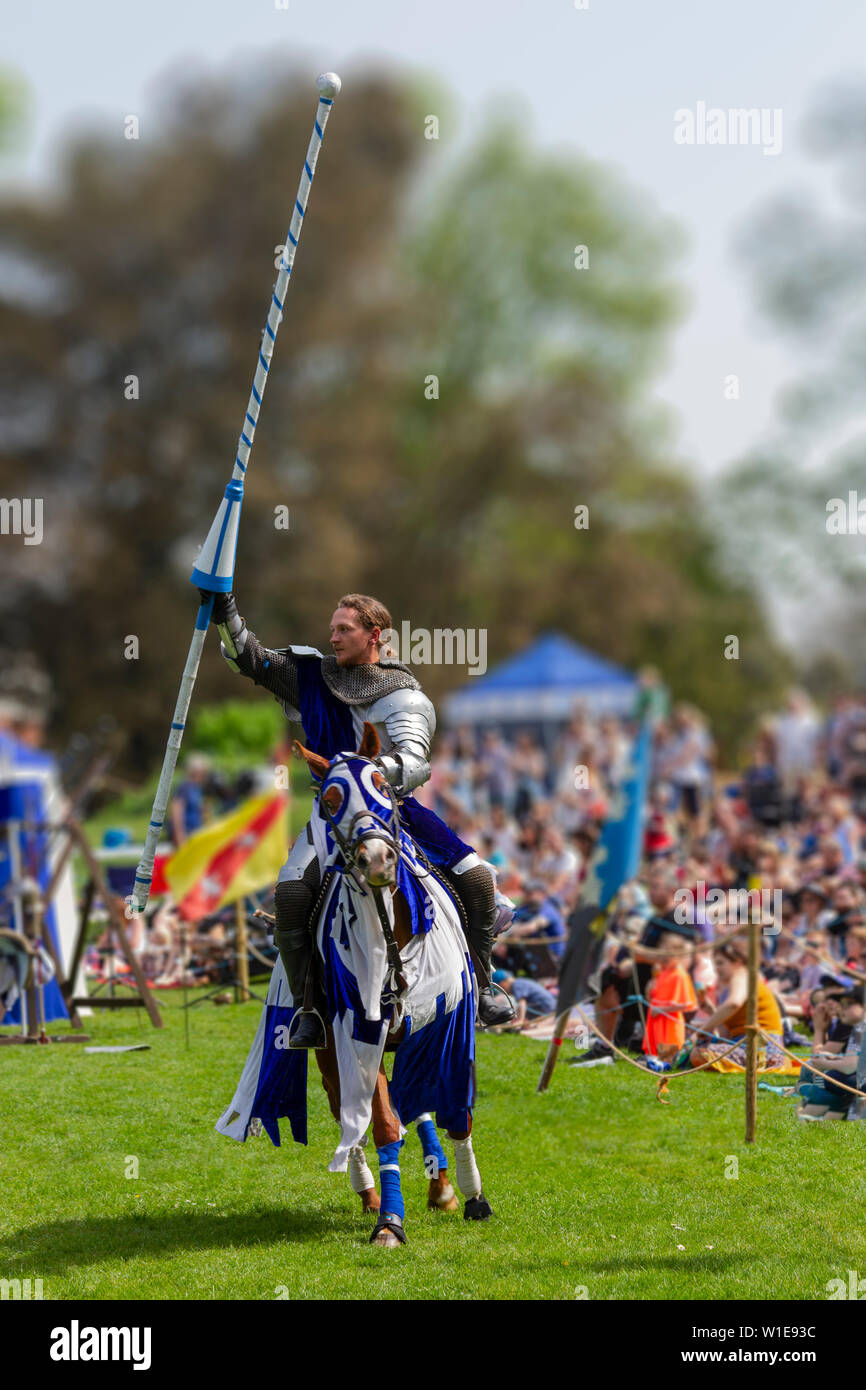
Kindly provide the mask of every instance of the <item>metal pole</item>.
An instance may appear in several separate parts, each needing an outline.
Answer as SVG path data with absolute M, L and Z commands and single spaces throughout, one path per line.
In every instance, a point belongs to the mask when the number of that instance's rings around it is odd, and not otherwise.
M 229 592 L 232 586 L 237 531 L 244 481 L 277 334 L 283 315 L 284 301 L 297 249 L 317 161 L 331 107 L 342 83 L 336 74 L 323 74 L 316 80 L 320 95 L 315 119 L 284 250 L 259 351 L 258 361 L 239 441 L 232 476 L 192 574 L 192 582 L 210 595 L 200 606 L 170 730 L 143 853 L 136 872 L 133 892 L 127 900 L 126 918 L 144 910 L 149 896 L 157 846 L 163 829 L 173 777 L 216 592 Z

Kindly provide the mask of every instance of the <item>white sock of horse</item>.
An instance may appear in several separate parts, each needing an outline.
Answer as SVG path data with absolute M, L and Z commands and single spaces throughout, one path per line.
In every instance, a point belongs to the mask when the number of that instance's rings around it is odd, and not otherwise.
M 349 1154 L 348 1168 L 350 1181 L 353 1190 L 358 1196 L 374 1187 L 374 1181 L 372 1173 L 366 1161 L 366 1156 L 362 1144 L 350 1147 Z
M 457 1184 L 461 1192 L 468 1200 L 479 1196 L 482 1190 L 480 1176 L 473 1150 L 471 1135 L 464 1140 L 453 1140 L 455 1152 Z

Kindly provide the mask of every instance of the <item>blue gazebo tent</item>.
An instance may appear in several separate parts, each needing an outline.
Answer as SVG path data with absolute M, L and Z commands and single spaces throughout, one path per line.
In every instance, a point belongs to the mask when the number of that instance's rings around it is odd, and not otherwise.
M 526 648 L 483 675 L 469 679 L 467 684 L 444 700 L 444 713 L 448 725 L 499 726 L 519 724 L 523 726 L 561 724 L 570 718 L 579 703 L 591 712 L 627 715 L 634 707 L 638 679 L 630 672 L 608 661 L 559 633 L 546 633 Z

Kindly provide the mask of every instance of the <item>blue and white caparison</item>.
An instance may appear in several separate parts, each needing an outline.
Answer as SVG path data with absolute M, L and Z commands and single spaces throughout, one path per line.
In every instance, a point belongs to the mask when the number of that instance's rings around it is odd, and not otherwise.
M 477 986 L 457 907 L 445 884 L 420 860 L 413 840 L 400 821 L 398 801 L 373 762 L 366 730 L 379 743 L 372 726 L 366 725 L 362 752 L 343 752 L 328 761 L 299 748 L 319 780 L 311 829 L 326 884 L 316 931 L 326 988 L 327 1022 L 338 1069 L 340 1139 L 328 1169 L 349 1172 L 354 1190 L 370 1176 L 363 1156 L 372 1119 L 380 1161 L 383 1209 L 403 1218 L 397 1155 L 406 1126 L 417 1121 L 427 1167 L 447 1163 L 429 1115 L 455 1139 L 457 1182 L 467 1200 L 465 1215 L 478 1219 L 489 1215 L 472 1149 L 471 1118 L 474 1095 L 474 1025 Z M 281 961 L 277 962 L 254 1042 L 235 1095 L 215 1127 L 223 1134 L 242 1141 L 262 1125 L 276 1145 L 280 1143 L 279 1118 L 288 1118 L 295 1141 L 307 1143 L 307 1053 L 286 1047 L 295 1008 Z M 380 1145 L 373 1100 L 389 1034 L 396 1055 L 388 1093 L 397 1142 Z

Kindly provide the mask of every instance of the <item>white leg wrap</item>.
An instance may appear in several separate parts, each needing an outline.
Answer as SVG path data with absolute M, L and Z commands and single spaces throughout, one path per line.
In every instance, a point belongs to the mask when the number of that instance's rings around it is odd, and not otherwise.
M 350 1182 L 354 1192 L 359 1195 L 375 1186 L 372 1173 L 367 1163 L 364 1149 L 361 1144 L 350 1147 L 348 1158 L 348 1170 Z
M 464 1140 L 453 1140 L 454 1145 L 456 1164 L 456 1180 L 461 1193 L 468 1199 L 479 1196 L 482 1190 L 480 1176 L 474 1154 L 471 1135 Z
M 432 1114 L 428 1112 L 419 1115 L 414 1122 L 416 1126 L 426 1121 L 432 1121 Z

